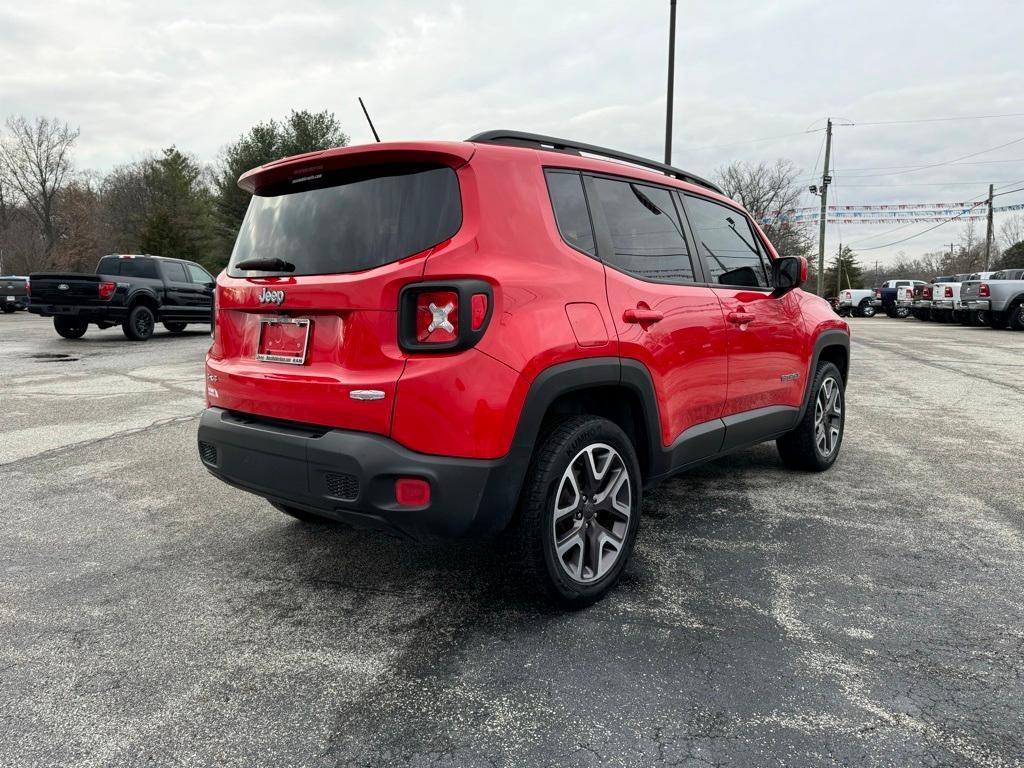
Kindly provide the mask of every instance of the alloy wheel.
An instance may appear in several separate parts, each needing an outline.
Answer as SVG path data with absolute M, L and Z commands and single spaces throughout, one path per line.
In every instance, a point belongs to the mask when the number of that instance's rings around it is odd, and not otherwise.
M 822 457 L 829 457 L 837 449 L 841 432 L 842 422 L 842 391 L 840 385 L 833 377 L 829 376 L 822 383 L 815 400 L 814 423 L 816 447 Z
M 595 443 L 584 448 L 570 461 L 560 480 L 555 496 L 552 533 L 556 558 L 567 575 L 577 583 L 592 583 L 603 577 L 617 562 L 624 548 L 631 515 L 632 491 L 627 467 L 618 451 L 605 443 Z

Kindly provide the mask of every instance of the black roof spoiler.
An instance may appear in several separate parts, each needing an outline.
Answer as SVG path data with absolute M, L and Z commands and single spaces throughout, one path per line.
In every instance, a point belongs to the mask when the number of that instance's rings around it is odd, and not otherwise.
M 531 133 L 500 129 L 482 132 L 471 137 L 466 141 L 478 143 L 488 143 L 530 147 L 545 150 L 574 154 L 578 155 L 584 153 L 635 165 L 651 170 L 691 183 L 705 187 L 719 194 L 725 195 L 722 189 L 713 183 L 699 176 L 669 165 L 638 156 L 599 146 Z

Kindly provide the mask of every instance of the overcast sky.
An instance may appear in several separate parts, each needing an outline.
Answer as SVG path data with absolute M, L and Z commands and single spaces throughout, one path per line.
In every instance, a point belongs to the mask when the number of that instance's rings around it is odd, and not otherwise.
M 76 165 L 101 171 L 175 143 L 206 161 L 258 120 L 284 116 L 292 109 L 334 110 L 355 144 L 372 140 L 355 98 L 363 95 L 383 140 L 432 138 L 459 139 L 489 128 L 512 128 L 575 138 L 657 158 L 663 154 L 668 0 L 601 2 L 277 2 L 47 2 L 0 6 L 0 114 L 55 115 L 81 128 Z M 824 117 L 852 123 L 1024 113 L 1024 59 L 1021 55 L 1024 3 L 1010 2 L 767 0 L 679 0 L 674 163 L 706 177 L 728 161 L 791 159 L 812 179 L 822 147 Z M 835 128 L 832 201 L 839 204 L 966 201 L 985 195 L 989 181 L 1009 190 L 1024 185 L 1024 115 L 1016 117 Z M 866 251 L 928 228 L 917 223 L 904 228 L 830 225 L 828 248 L 850 241 L 866 263 L 938 249 L 959 235 L 956 223 L 896 246 Z M 886 168 L 938 163 L 1017 141 L 958 163 L 900 173 Z M 1024 192 L 997 198 L 1000 204 L 1024 202 Z

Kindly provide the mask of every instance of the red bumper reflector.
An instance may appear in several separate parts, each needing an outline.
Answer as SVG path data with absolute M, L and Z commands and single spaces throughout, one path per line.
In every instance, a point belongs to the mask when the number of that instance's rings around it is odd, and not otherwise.
M 419 478 L 398 478 L 395 483 L 395 497 L 398 504 L 402 506 L 415 507 L 422 507 L 429 504 L 431 495 L 430 485 L 427 481 Z

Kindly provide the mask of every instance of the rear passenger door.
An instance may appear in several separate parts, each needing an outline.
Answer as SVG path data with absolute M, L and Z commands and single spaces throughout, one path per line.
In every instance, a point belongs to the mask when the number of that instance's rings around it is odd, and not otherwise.
M 605 264 L 608 304 L 618 337 L 621 358 L 642 362 L 653 379 L 660 413 L 663 445 L 669 446 L 689 428 L 715 421 L 712 430 L 695 430 L 696 440 L 691 446 L 696 458 L 716 452 L 722 441 L 717 421 L 723 411 L 727 371 L 726 328 L 720 304 L 713 291 L 704 285 L 694 264 L 694 252 L 685 230 L 675 195 L 667 188 L 617 177 L 584 175 L 600 258 Z
M 164 280 L 166 292 L 164 305 L 161 311 L 161 319 L 185 322 L 196 319 L 196 287 L 189 278 L 182 263 L 178 262 L 162 261 L 160 265 Z
M 802 359 L 802 323 L 797 292 L 790 292 L 781 297 L 774 296 L 770 283 L 770 258 L 745 213 L 724 204 L 687 193 L 682 198 L 708 284 L 721 303 L 729 327 L 728 338 L 729 373 L 724 415 L 738 414 L 772 406 L 800 406 L 802 398 L 806 366 Z
M 211 322 L 212 298 L 215 281 L 213 277 L 205 270 L 197 265 L 186 262 L 185 267 L 190 281 L 193 285 L 195 290 L 195 314 L 198 322 Z

